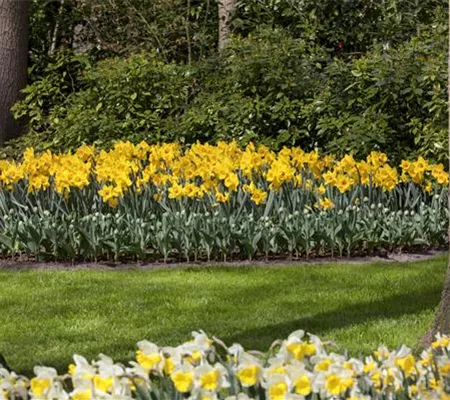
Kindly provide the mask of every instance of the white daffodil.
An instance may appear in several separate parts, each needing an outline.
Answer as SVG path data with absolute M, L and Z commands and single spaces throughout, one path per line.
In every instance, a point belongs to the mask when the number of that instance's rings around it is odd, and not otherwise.
M 117 377 L 122 376 L 125 372 L 125 370 L 123 366 L 114 363 L 113 359 L 103 354 L 99 354 L 99 360 L 94 363 L 97 367 L 100 374 L 108 375 Z
M 228 388 L 230 385 L 228 381 L 228 373 L 226 369 L 220 364 L 218 363 L 213 366 L 207 364 L 203 364 L 195 368 L 194 372 L 195 380 L 195 387 L 207 391 L 218 391 L 223 388 Z
M 140 382 L 149 382 L 149 375 L 148 370 L 140 365 L 139 363 L 133 361 L 129 363 L 132 366 L 125 369 L 127 375 L 134 376 L 138 378 Z
M 194 386 L 195 379 L 194 368 L 191 364 L 185 364 L 183 365 L 179 365 L 170 376 L 170 380 L 171 379 L 177 391 L 181 393 L 189 393 L 193 390 Z
M 259 384 L 263 373 L 263 368 L 259 361 L 254 357 L 246 353 L 242 353 L 240 359 L 239 364 L 235 368 L 235 373 L 240 382 L 242 386 L 246 387 L 250 387 Z
M 69 366 L 69 373 L 74 377 L 87 379 L 91 379 L 97 373 L 97 369 L 93 366 L 83 357 L 79 355 L 75 354 L 73 357 L 74 363 Z
M 263 374 L 264 380 L 268 381 L 272 375 L 280 374 L 282 375 L 286 373 L 286 366 L 289 365 L 287 361 L 282 355 L 278 354 L 277 357 L 270 358 L 268 361 L 268 366 L 264 369 Z
M 164 358 L 164 362 L 163 371 L 165 375 L 169 376 L 177 367 L 183 363 L 183 359 L 182 354 L 179 348 L 165 347 L 161 349 Z
M 308 335 L 310 343 L 314 345 L 315 346 L 316 354 L 320 354 L 324 353 L 324 346 L 322 341 L 318 336 L 311 334 L 308 333 Z
M 64 391 L 62 386 L 61 381 L 57 380 L 58 376 L 56 370 L 52 368 L 41 366 L 37 366 L 33 369 L 35 376 L 30 382 L 30 390 L 29 394 L 31 399 L 48 399 L 65 400 L 69 398 L 69 395 Z
M 93 397 L 93 385 L 91 381 L 84 379 L 76 379 L 78 380 L 73 380 L 73 390 L 70 394 L 70 397 L 75 400 L 90 399 Z
M 392 389 L 396 390 L 400 390 L 403 385 L 403 375 L 400 369 L 395 367 L 386 366 L 381 369 L 381 379 L 382 387 L 386 390 L 390 390 Z
M 292 382 L 288 376 L 284 374 L 274 374 L 269 378 L 265 384 L 266 392 L 268 400 L 282 400 L 286 399 L 287 395 L 292 392 Z
M 24 378 L 18 376 L 15 372 L 11 372 L 4 368 L 0 368 L 0 399 L 5 400 L 11 398 L 18 398 L 25 399 L 27 396 L 27 389 L 29 382 Z
M 11 372 L 4 368 L 0 368 L 0 399 L 17 398 L 27 398 L 27 393 L 28 381 L 24 378 L 18 376 L 15 372 Z
M 430 372 L 432 371 L 434 362 L 434 355 L 432 349 L 422 351 L 420 356 L 420 360 L 417 361 L 416 366 L 417 370 L 418 370 L 420 375 L 425 375 Z
M 283 342 L 278 354 L 278 356 L 284 359 L 288 362 L 293 359 L 300 360 L 306 359 L 315 355 L 323 353 L 323 347 L 322 343 L 318 337 L 313 335 L 309 335 L 309 340 L 304 340 L 305 336 L 305 332 L 302 330 L 298 330 L 289 335 L 288 339 Z
M 199 365 L 206 358 L 206 354 L 211 350 L 212 346 L 212 340 L 202 331 L 196 332 L 192 332 L 193 340 L 189 341 L 176 348 L 180 353 L 185 361 L 195 366 Z
M 289 364 L 286 368 L 287 373 L 294 388 L 294 390 L 297 395 L 306 396 L 313 392 L 314 374 L 307 370 L 304 364 L 300 362 L 294 360 L 290 366 Z
M 333 365 L 343 365 L 346 361 L 345 357 L 338 354 L 332 353 L 328 355 L 322 354 L 311 357 L 311 362 L 314 366 L 314 370 L 318 373 L 324 373 L 328 372 Z
M 391 353 L 387 347 L 385 346 L 380 346 L 374 353 L 374 355 L 375 359 L 381 362 L 382 361 L 386 360 L 390 357 Z
M 409 377 L 416 374 L 416 361 L 414 357 L 410 348 L 404 345 L 397 351 L 388 353 L 384 355 L 385 358 L 383 364 L 385 371 L 390 369 L 393 371 L 398 369 L 403 372 L 405 376 Z
M 207 351 L 211 349 L 212 341 L 213 340 L 209 339 L 205 332 L 201 331 L 197 332 L 198 331 L 194 331 L 192 332 L 193 340 L 193 344 L 203 349 L 203 351 Z
M 364 373 L 364 364 L 361 360 L 353 358 L 343 362 L 343 367 L 347 369 L 352 372 L 354 376 L 361 375 Z
M 446 335 L 442 335 L 439 333 L 435 336 L 435 340 L 432 343 L 431 347 L 434 349 L 447 349 L 449 352 L 450 350 L 450 337 Z
M 241 356 L 241 355 L 245 353 L 244 347 L 236 343 L 234 344 L 228 348 L 228 352 L 233 363 L 234 364 L 239 364 Z
M 320 393 L 321 397 L 329 397 L 327 396 L 337 397 L 341 396 L 349 390 L 353 388 L 356 383 L 356 379 L 353 376 L 353 372 L 338 364 L 333 364 L 327 372 L 316 376 L 313 387 L 314 387 L 314 392 Z
M 161 351 L 158 346 L 151 342 L 145 340 L 137 343 L 138 349 L 136 353 L 136 360 L 141 366 L 149 371 L 157 371 L 162 373 L 162 369 L 164 365 L 164 359 Z

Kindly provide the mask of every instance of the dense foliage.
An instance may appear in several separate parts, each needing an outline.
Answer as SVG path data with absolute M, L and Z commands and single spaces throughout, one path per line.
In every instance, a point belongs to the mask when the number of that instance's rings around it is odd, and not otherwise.
M 139 1 L 133 0 L 91 1 L 67 0 L 61 4 L 34 2 L 30 53 L 33 63 L 32 82 L 25 92 L 26 98 L 15 107 L 15 114 L 29 119 L 29 134 L 3 151 L 4 155 L 18 155 L 27 147 L 58 150 L 74 149 L 84 143 L 107 147 L 115 140 L 146 141 L 150 143 L 178 141 L 189 144 L 202 141 L 236 140 L 244 145 L 254 140 L 278 150 L 284 145 L 297 145 L 309 150 L 316 148 L 342 155 L 350 152 L 363 158 L 373 149 L 382 149 L 397 161 L 412 154 L 443 162 L 446 157 L 446 105 L 447 4 L 444 0 L 334 1 L 253 0 L 238 2 L 232 21 L 233 38 L 226 50 L 219 54 L 215 51 L 217 32 L 217 3 L 213 1 Z
M 90 362 L 80 355 L 73 355 L 74 363 L 69 366 L 67 375 L 59 375 L 55 369 L 36 365 L 33 378 L 29 379 L 9 371 L 0 365 L 0 379 L 3 399 L 43 399 L 81 400 L 94 398 L 179 400 L 183 399 L 270 400 L 353 399 L 357 400 L 384 399 L 400 400 L 425 399 L 447 399 L 449 395 L 450 337 L 438 335 L 432 345 L 416 358 L 408 347 L 403 346 L 394 352 L 382 345 L 367 358 L 354 358 L 334 352 L 333 343 L 324 342 L 318 337 L 299 330 L 292 333 L 287 339 L 275 341 L 267 353 L 246 350 L 239 344 L 227 345 L 215 337 L 210 338 L 202 331 L 193 333 L 193 339 L 176 347 L 161 347 L 146 340 L 138 342 L 135 361 L 130 362 L 128 366 L 116 362 L 102 353 L 97 360 Z
M 210 0 L 169 0 L 110 0 L 106 2 L 99 0 L 70 0 L 42 2 L 38 0 L 32 0 L 30 51 L 34 66 L 46 65 L 53 41 L 56 41 L 56 50 L 69 49 L 87 54 L 92 60 L 117 55 L 129 55 L 139 51 L 155 51 L 164 55 L 165 61 L 185 62 L 199 60 L 214 53 L 217 42 L 217 2 Z M 324 0 L 320 2 L 313 0 L 296 1 L 292 0 L 238 0 L 232 16 L 232 29 L 235 35 L 246 37 L 261 28 L 279 28 L 286 31 L 289 36 L 305 40 L 337 54 L 348 56 L 369 51 L 375 43 L 396 45 L 408 40 L 423 28 L 432 26 L 437 22 L 445 23 L 445 16 L 436 17 L 436 13 L 446 8 L 446 2 L 441 0 L 386 0 L 382 2 L 374 0 Z
M 221 142 L 216 146 L 196 144 L 186 151 L 176 144 L 150 146 L 145 141 L 135 146 L 128 142 L 118 142 L 111 151 L 97 151 L 91 146 L 82 146 L 74 153 L 53 154 L 48 151 L 40 155 L 28 148 L 21 163 L 0 161 L 0 251 L 10 255 L 25 254 L 56 259 L 116 259 L 130 258 L 147 259 L 222 260 L 275 256 L 347 255 L 407 249 L 414 247 L 439 247 L 445 243 L 448 217 L 446 207 L 448 176 L 442 164 L 432 164 L 420 157 L 415 161 L 404 160 L 399 168 L 388 165 L 386 154 L 373 152 L 364 160 L 358 162 L 350 155 L 335 160 L 332 156 L 320 157 L 316 151 L 306 153 L 299 148 L 283 148 L 278 154 L 263 146 L 248 145 L 243 151 L 233 142 L 228 144 Z

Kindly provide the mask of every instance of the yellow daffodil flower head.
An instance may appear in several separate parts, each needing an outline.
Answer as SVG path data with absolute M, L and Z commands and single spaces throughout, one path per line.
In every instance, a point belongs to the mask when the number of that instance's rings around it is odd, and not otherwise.
M 136 360 L 139 365 L 148 370 L 154 370 L 161 371 L 164 365 L 164 360 L 162 352 L 158 347 L 158 346 L 148 341 L 139 341 L 138 344 L 138 349 L 136 353 Z
M 268 399 L 273 400 L 284 400 L 290 391 L 290 386 L 286 375 L 276 374 L 270 377 L 267 383 L 267 388 L 268 386 L 267 393 Z
M 192 366 L 188 365 L 183 366 L 178 368 L 170 375 L 170 377 L 177 391 L 181 393 L 187 393 L 191 391 L 193 387 L 194 383 L 194 371 Z
M 244 387 L 248 387 L 256 385 L 259 382 L 262 375 L 262 366 L 258 363 L 252 363 L 248 362 L 240 365 L 237 370 L 237 376 L 239 380 Z

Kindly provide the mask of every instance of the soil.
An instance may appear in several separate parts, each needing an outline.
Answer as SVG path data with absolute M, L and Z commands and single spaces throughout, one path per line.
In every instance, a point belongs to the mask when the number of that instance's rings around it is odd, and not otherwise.
M 125 270 L 130 269 L 149 270 L 190 268 L 231 267 L 235 267 L 254 266 L 258 267 L 277 266 L 297 266 L 340 263 L 362 263 L 385 262 L 403 262 L 425 261 L 443 255 L 448 254 L 449 251 L 433 250 L 416 253 L 388 253 L 370 257 L 327 257 L 301 258 L 297 260 L 289 260 L 285 258 L 272 258 L 267 261 L 263 260 L 223 262 L 215 262 L 217 261 L 192 263 L 174 261 L 166 263 L 160 262 L 147 263 L 131 262 L 78 262 L 74 263 L 66 262 L 37 262 L 31 259 L 16 258 L 4 259 L 0 259 L 0 270 L 81 270 L 85 269 L 106 270 Z

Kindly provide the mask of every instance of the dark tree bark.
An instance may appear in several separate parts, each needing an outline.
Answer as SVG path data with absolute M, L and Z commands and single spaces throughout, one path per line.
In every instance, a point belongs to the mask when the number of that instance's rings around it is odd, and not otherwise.
M 29 0 L 0 0 L 0 144 L 7 140 L 19 136 L 24 130 L 23 122 L 15 120 L 10 110 L 13 104 L 20 99 L 21 95 L 20 91 L 25 87 L 27 79 L 28 37 L 28 26 Z
M 423 343 L 424 347 L 429 346 L 437 332 L 441 333 L 450 334 L 450 247 L 449 249 L 449 263 L 447 270 L 444 286 L 439 307 L 434 320 L 433 325 L 429 333 L 424 338 Z M 448 128 L 449 142 L 449 169 L 450 167 L 450 28 L 448 42 L 449 42 L 448 67 L 448 104 L 449 124 Z M 450 27 L 450 0 L 449 1 L 449 29 Z M 450 189 L 449 192 L 448 205 L 450 211 Z M 449 224 L 449 230 L 448 234 L 450 239 L 450 223 Z
M 230 36 L 230 29 L 229 25 L 230 19 L 231 14 L 234 9 L 236 5 L 236 0 L 218 0 L 218 6 L 219 28 L 218 47 L 220 52 L 224 48 L 229 40 Z

